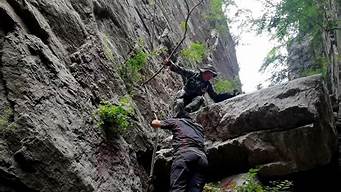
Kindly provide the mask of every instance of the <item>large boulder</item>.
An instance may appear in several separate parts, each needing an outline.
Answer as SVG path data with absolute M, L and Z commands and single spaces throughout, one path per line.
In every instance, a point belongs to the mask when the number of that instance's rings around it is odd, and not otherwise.
M 330 163 L 333 155 L 336 149 L 336 135 L 329 97 L 321 76 L 317 75 L 299 79 L 280 85 L 261 90 L 251 94 L 243 95 L 234 98 L 223 102 L 208 106 L 197 113 L 195 117 L 198 123 L 202 124 L 205 130 L 207 153 L 209 161 L 209 179 L 218 179 L 240 170 L 244 171 L 251 167 L 260 167 L 259 174 L 265 176 L 279 176 L 306 170 L 321 166 Z M 168 160 L 160 155 L 160 162 Z M 163 167 L 162 170 L 168 170 Z
M 317 75 L 300 79 L 266 89 L 247 95 L 240 96 L 230 100 L 217 104 L 208 107 L 199 112 L 196 118 L 205 128 L 207 139 L 215 142 L 208 146 L 209 157 L 212 164 L 215 169 L 223 172 L 223 167 L 229 167 L 234 165 L 223 166 L 218 164 L 220 162 L 233 162 L 237 165 L 243 162 L 250 166 L 262 166 L 261 174 L 266 175 L 283 175 L 295 172 L 309 169 L 329 163 L 336 148 L 336 134 L 330 101 L 321 76 Z

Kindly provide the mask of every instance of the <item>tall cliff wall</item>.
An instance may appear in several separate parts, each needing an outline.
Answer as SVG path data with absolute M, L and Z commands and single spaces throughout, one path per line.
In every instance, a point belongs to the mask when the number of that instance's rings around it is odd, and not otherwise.
M 341 51 L 341 37 L 340 22 L 338 22 L 341 17 L 341 2 L 334 0 L 327 0 L 327 9 L 326 14 L 331 22 L 336 20 L 336 26 L 328 31 L 324 31 L 321 35 L 321 40 L 318 44 L 318 46 L 312 46 L 311 40 L 306 39 L 300 43 L 295 41 L 290 48 L 289 46 L 289 58 L 288 62 L 289 68 L 289 77 L 296 78 L 302 75 L 302 71 L 321 65 L 315 61 L 317 57 L 323 58 L 326 69 L 326 73 L 324 77 L 325 81 L 326 81 L 333 107 L 334 115 L 338 132 L 338 154 L 334 161 L 335 166 L 338 167 L 335 174 L 339 177 L 341 170 L 341 133 L 340 135 L 341 127 L 341 89 L 340 85 L 341 85 L 340 79 L 341 75 L 340 71 L 341 61 L 340 57 Z
M 151 130 L 147 125 L 152 117 L 151 102 L 155 103 L 157 111 L 167 114 L 169 104 L 173 94 L 182 86 L 179 77 L 165 70 L 148 85 L 153 100 L 148 100 L 147 94 L 140 87 L 134 88 L 133 98 L 136 116 L 133 126 L 126 135 L 115 140 L 107 140 L 102 131 L 97 126 L 93 115 L 101 101 L 115 101 L 128 93 L 125 83 L 118 72 L 118 68 L 125 61 L 135 45 L 142 39 L 144 49 L 152 51 L 153 47 L 167 47 L 170 51 L 181 38 L 183 32 L 180 25 L 186 15 L 186 6 L 183 0 L 167 0 L 157 1 L 141 0 L 18 0 L 0 0 L 0 130 L 0 191 L 128 191 L 143 191 L 146 187 L 146 181 L 151 148 Z M 210 42 L 216 42 L 211 56 L 214 63 L 223 76 L 230 79 L 238 75 L 239 70 L 231 36 L 225 31 L 218 33 L 214 32 L 212 25 L 205 16 L 210 10 L 210 3 L 206 0 L 193 14 L 190 20 L 188 36 L 182 48 L 194 41 L 199 41 L 211 46 Z M 160 67 L 161 57 L 157 57 L 150 60 L 141 73 L 148 78 Z M 188 0 L 189 6 L 194 6 L 199 0 Z

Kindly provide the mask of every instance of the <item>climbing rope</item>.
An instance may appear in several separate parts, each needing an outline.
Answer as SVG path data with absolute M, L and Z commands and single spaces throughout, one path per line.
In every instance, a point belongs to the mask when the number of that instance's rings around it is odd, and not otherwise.
M 167 60 L 170 60 L 184 41 L 186 37 L 188 29 L 188 22 L 192 13 L 198 6 L 204 2 L 204 0 L 199 1 L 199 3 L 198 3 L 190 9 L 188 4 L 187 0 L 185 0 L 186 7 L 187 11 L 187 14 L 185 22 L 185 31 L 184 31 L 182 39 L 179 42 L 176 47 L 172 50 L 171 54 L 167 57 Z M 147 84 L 159 74 L 166 66 L 164 64 L 154 75 L 142 84 L 142 86 L 146 85 Z
M 185 22 L 185 30 L 183 34 L 182 38 L 176 46 L 172 51 L 170 55 L 167 58 L 167 60 L 170 60 L 179 48 L 184 41 L 186 37 L 188 30 L 188 22 L 192 13 L 198 6 L 204 2 L 204 0 L 200 0 L 197 4 L 190 9 L 187 0 L 185 0 L 186 7 L 187 11 L 187 14 Z M 153 150 L 150 169 L 149 178 L 148 183 L 149 181 L 148 191 L 153 191 L 152 186 L 153 176 L 155 163 L 156 159 L 156 155 L 158 143 L 159 131 L 158 129 L 154 129 L 155 131 L 155 135 L 154 139 Z M 156 111 L 154 103 L 150 92 L 146 85 L 147 84 L 159 74 L 165 67 L 165 65 L 164 64 L 153 76 L 143 83 L 141 87 L 144 87 L 145 91 L 147 94 L 149 102 L 151 106 L 151 109 L 154 114 L 154 118 L 157 120 L 158 118 L 156 114 Z M 154 9 L 153 7 L 154 12 L 152 22 L 152 31 L 151 38 L 152 49 L 154 49 L 155 27 L 156 7 L 156 0 L 154 2 Z
M 156 155 L 158 143 L 159 135 L 159 131 L 158 129 L 154 129 L 155 131 L 154 139 L 153 150 L 151 162 L 149 177 L 148 182 L 148 191 L 153 191 L 152 186 L 154 167 L 156 159 Z M 148 88 L 146 87 L 148 86 L 144 86 L 145 92 L 147 93 L 148 99 L 149 104 L 150 102 L 152 113 L 153 111 L 154 117 L 157 121 L 158 119 L 158 118 L 156 114 L 156 109 L 152 99 L 151 93 L 150 93 Z

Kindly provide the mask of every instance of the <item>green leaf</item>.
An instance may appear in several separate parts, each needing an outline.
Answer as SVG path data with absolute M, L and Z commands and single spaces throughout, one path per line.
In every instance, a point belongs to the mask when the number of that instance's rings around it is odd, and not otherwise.
M 190 45 L 190 46 L 185 49 L 184 48 L 181 52 L 181 56 L 186 59 L 190 61 L 192 61 L 198 63 L 202 62 L 206 54 L 206 47 L 203 43 L 199 42 L 195 42 Z
M 130 120 L 130 116 L 134 114 L 134 110 L 131 104 L 131 99 L 128 97 L 122 97 L 117 105 L 110 104 L 109 102 L 102 102 L 99 107 L 96 113 L 99 117 L 99 121 L 97 123 L 98 127 L 100 127 L 114 135 L 123 134 L 128 130 L 129 126 L 131 126 Z

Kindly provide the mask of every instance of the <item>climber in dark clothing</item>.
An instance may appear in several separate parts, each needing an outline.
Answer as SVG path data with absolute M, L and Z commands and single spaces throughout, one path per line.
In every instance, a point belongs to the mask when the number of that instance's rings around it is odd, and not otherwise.
M 208 165 L 207 158 L 204 151 L 204 137 L 203 130 L 202 126 L 198 124 L 193 122 L 188 116 L 179 113 L 176 118 L 169 119 L 161 121 L 157 120 L 153 120 L 151 124 L 154 128 L 168 129 L 172 131 L 173 137 L 172 142 L 174 159 L 171 167 L 170 184 L 170 192 L 201 192 L 205 183 L 204 175 L 204 171 Z
M 207 67 L 201 68 L 199 72 L 191 71 L 193 70 L 186 69 L 175 64 L 169 60 L 165 60 L 164 63 L 167 66 L 169 66 L 170 70 L 179 74 L 182 76 L 184 83 L 184 88 L 177 93 L 175 102 L 173 106 L 173 110 L 174 114 L 178 113 L 180 111 L 184 110 L 190 113 L 198 110 L 204 103 L 204 99 L 203 95 L 207 92 L 210 97 L 216 103 L 233 97 L 239 94 L 238 90 L 234 90 L 233 93 L 227 93 L 217 94 L 214 90 L 211 83 L 209 81 L 218 75 L 215 69 L 212 65 L 208 65 Z

